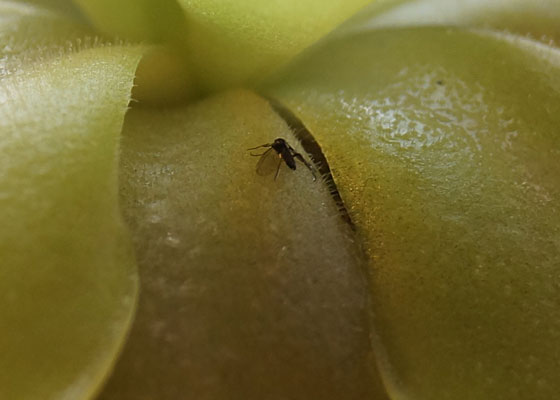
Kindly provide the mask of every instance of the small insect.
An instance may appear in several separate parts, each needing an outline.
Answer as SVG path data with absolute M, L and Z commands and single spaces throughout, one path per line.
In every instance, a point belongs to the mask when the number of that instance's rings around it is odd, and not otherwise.
M 276 168 L 275 181 L 278 176 L 282 161 L 292 170 L 296 170 L 296 159 L 303 163 L 310 171 L 312 173 L 314 182 L 316 179 L 316 175 L 314 169 L 310 163 L 305 160 L 301 154 L 297 152 L 282 138 L 276 138 L 272 144 L 264 144 L 247 150 L 253 150 L 261 148 L 268 148 L 264 153 L 258 154 L 249 153 L 253 156 L 259 156 L 260 158 L 257 164 L 256 169 L 257 173 L 262 176 L 269 175 Z

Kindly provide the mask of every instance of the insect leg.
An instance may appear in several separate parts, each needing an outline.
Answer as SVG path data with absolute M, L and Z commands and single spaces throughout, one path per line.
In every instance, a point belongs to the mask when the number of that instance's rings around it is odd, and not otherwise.
M 280 157 L 278 164 L 278 165 L 274 179 L 275 180 L 277 179 L 279 172 L 282 162 L 282 160 Z
M 268 150 L 263 153 L 259 154 L 250 153 L 251 156 L 262 156 L 268 152 Z
M 259 148 L 268 147 L 272 147 L 272 145 L 270 144 L 265 144 L 252 148 L 246 149 L 249 150 L 254 150 Z
M 309 169 L 313 176 L 313 180 L 316 181 L 316 177 L 315 170 L 311 164 L 305 160 L 301 154 L 294 151 L 292 152 L 293 157 L 297 159 L 301 162 Z

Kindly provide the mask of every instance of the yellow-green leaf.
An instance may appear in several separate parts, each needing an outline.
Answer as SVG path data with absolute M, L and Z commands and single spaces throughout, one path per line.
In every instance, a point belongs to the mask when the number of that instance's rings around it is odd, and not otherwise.
M 260 157 L 252 157 L 247 149 L 283 137 L 301 151 L 285 122 L 273 111 L 266 101 L 246 90 L 218 95 L 195 105 L 166 110 L 135 109 L 128 114 L 125 122 L 121 165 L 122 209 L 133 234 L 140 270 L 141 294 L 137 316 L 123 354 L 100 399 L 209 399 L 216 400 L 277 398 L 302 399 L 384 399 L 383 390 L 372 359 L 367 304 L 368 292 L 360 251 L 323 183 L 313 181 L 312 174 L 301 163 L 294 172 L 282 164 L 277 181 L 273 173 L 262 177 L 254 170 Z
M 135 40 L 158 42 L 181 42 L 185 34 L 185 17 L 176 0 L 74 0 L 93 22 L 96 27 L 105 33 Z
M 342 195 L 365 241 L 370 257 L 376 351 L 388 389 L 393 398 L 436 399 L 552 399 L 560 392 L 560 224 L 560 132 L 560 51 L 537 42 L 514 36 L 483 31 L 442 28 L 412 28 L 362 32 L 334 40 L 308 54 L 267 91 L 297 113 L 323 147 Z
M 560 2 L 556 0 L 541 0 L 537 1 L 513 0 L 416 0 L 401 1 L 394 1 L 374 3 L 354 18 L 346 23 L 339 32 L 356 31 L 393 27 L 439 25 L 456 25 L 468 27 L 482 27 L 502 30 L 522 35 L 526 35 L 549 44 L 560 43 Z
M 175 45 L 177 54 L 182 53 L 188 63 L 184 73 L 194 75 L 193 81 L 204 91 L 219 89 L 261 79 L 326 34 L 372 0 L 285 0 L 276 2 L 255 0 L 180 0 L 176 1 L 134 0 L 127 1 L 97 0 L 76 0 L 84 11 L 102 31 L 134 39 L 169 42 Z
M 259 80 L 288 61 L 301 51 L 315 42 L 372 0 L 290 0 L 274 1 L 248 0 L 178 0 L 185 11 L 188 23 L 188 44 L 190 59 L 197 76 L 205 89 L 216 89 L 249 81 Z
M 1 2 L 0 6 L 2 63 L 0 82 L 0 304 L 0 399 L 69 399 L 90 398 L 111 368 L 128 328 L 135 305 L 137 276 L 129 242 L 125 236 L 118 209 L 117 186 L 117 156 L 118 138 L 129 99 L 135 69 L 143 50 L 136 47 L 114 46 L 89 36 L 87 31 L 47 11 L 16 3 Z

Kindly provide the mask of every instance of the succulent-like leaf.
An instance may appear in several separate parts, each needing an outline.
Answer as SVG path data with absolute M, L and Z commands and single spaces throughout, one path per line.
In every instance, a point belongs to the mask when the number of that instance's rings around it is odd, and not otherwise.
M 15 3 L 1 2 L 2 64 L 0 83 L 0 306 L 0 371 L 0 399 L 71 399 L 91 397 L 111 368 L 128 328 L 135 305 L 137 276 L 129 241 L 125 235 L 118 208 L 117 185 L 117 157 L 118 139 L 130 95 L 135 68 L 143 51 L 140 47 L 114 46 L 90 37 L 87 31 L 44 10 Z
M 391 395 L 396 398 L 435 399 L 551 399 L 559 392 L 560 338 L 560 181 L 556 172 L 560 170 L 560 51 L 535 41 L 485 31 L 430 27 L 371 31 L 338 38 L 306 55 L 267 91 L 295 111 L 323 147 L 342 196 L 365 241 L 370 257 L 376 351 Z
M 163 399 L 189 398 L 218 400 L 274 398 L 305 399 L 383 399 L 383 388 L 376 374 L 369 341 L 368 292 L 361 254 L 353 239 L 353 234 L 339 214 L 326 187 L 299 162 L 293 172 L 275 155 L 281 169 L 276 180 L 273 173 L 261 177 L 255 170 L 259 157 L 253 157 L 247 149 L 282 137 L 301 151 L 286 124 L 263 99 L 247 91 L 237 91 L 210 98 L 196 105 L 168 110 L 132 110 L 125 123 L 121 168 L 122 208 L 133 233 L 140 268 L 141 294 L 137 316 L 123 355 L 101 399 L 135 399 L 143 397 Z

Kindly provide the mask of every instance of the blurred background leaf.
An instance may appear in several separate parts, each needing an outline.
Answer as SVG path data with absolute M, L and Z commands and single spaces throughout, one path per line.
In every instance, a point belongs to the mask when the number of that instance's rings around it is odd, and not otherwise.
M 118 207 L 116 170 L 118 139 L 129 99 L 135 70 L 143 50 L 138 47 L 116 45 L 91 36 L 88 30 L 45 9 L 19 3 L 1 2 L 0 7 L 1 57 L 0 80 L 0 228 L 0 324 L 3 328 L 0 337 L 0 399 L 51 399 L 91 397 L 109 372 L 129 326 L 135 306 L 137 279 L 130 243 L 124 232 Z

